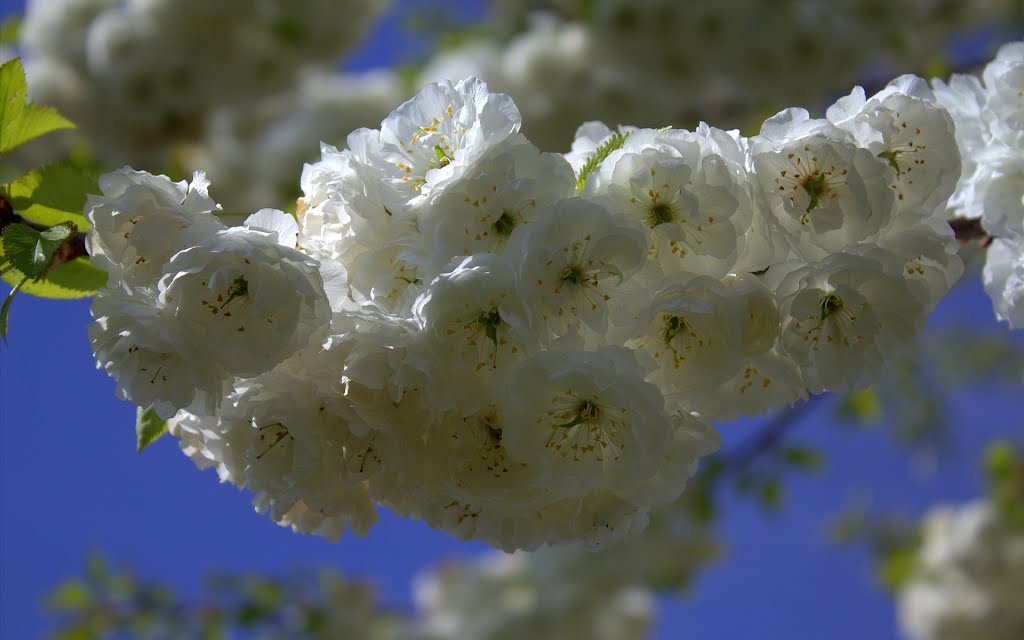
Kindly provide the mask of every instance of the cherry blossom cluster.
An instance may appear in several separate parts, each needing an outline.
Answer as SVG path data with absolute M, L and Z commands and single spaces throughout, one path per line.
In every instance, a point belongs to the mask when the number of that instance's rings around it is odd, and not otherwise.
M 654 611 L 655 591 L 667 587 L 683 588 L 701 568 L 717 556 L 718 546 L 710 531 L 694 525 L 683 505 L 676 503 L 655 509 L 649 527 L 639 536 L 618 542 L 596 553 L 577 547 L 542 547 L 536 551 L 486 555 L 472 563 L 441 564 L 418 578 L 414 592 L 417 612 L 415 637 L 425 640 L 473 638 L 483 640 L 534 638 L 538 640 L 573 638 L 639 639 L 648 637 Z
M 126 158 L 162 163 L 168 146 L 196 138 L 203 129 L 205 114 L 215 106 L 240 102 L 289 86 L 297 67 L 312 63 L 330 66 L 368 32 L 368 27 L 386 5 L 386 0 L 343 2 L 336 0 L 217 0 L 29 0 L 20 43 L 28 60 L 28 74 L 33 100 L 57 107 L 98 143 L 97 151 L 123 162 Z
M 1024 611 L 1021 607 L 1021 595 L 1024 591 L 1024 533 L 1009 526 L 990 502 L 979 501 L 960 506 L 935 509 L 925 517 L 922 545 L 916 556 L 913 574 L 899 594 L 899 614 L 901 625 L 911 640 L 949 640 L 965 638 L 984 638 L 990 640 L 1013 640 L 1024 636 Z
M 216 187 L 217 200 L 230 210 L 255 209 L 267 204 L 293 201 L 299 194 L 295 178 L 305 162 L 316 159 L 320 140 L 343 140 L 348 133 L 359 127 L 375 125 L 405 98 L 398 75 L 392 71 L 382 69 L 359 73 L 338 73 L 315 68 L 304 68 L 297 75 L 295 86 L 267 96 L 217 108 L 210 113 L 201 139 L 185 153 L 188 166 L 201 167 Z
M 719 445 L 711 422 L 756 415 L 815 393 L 846 390 L 871 382 L 894 353 L 912 343 L 926 316 L 963 270 L 943 213 L 961 171 L 951 119 L 921 79 L 905 75 L 869 99 L 859 87 L 817 119 L 795 107 L 770 118 L 753 139 L 702 124 L 694 130 L 580 127 L 570 154 L 543 153 L 520 132 L 520 113 L 511 99 L 475 79 L 429 85 L 373 129 L 354 130 L 344 151 L 324 144 L 320 161 L 304 167 L 297 220 L 277 210 L 259 210 L 238 226 L 226 227 L 200 173 L 189 184 L 126 169 L 107 175 L 87 204 L 90 252 L 111 277 L 94 302 L 90 334 L 98 363 L 117 380 L 119 396 L 171 419 L 171 429 L 197 466 L 215 468 L 221 479 L 253 491 L 257 508 L 292 529 L 338 538 L 346 528 L 365 533 L 380 504 L 463 538 L 480 539 L 507 551 L 575 541 L 596 549 L 645 529 L 652 510 L 679 497 L 699 460 Z
M 668 122 L 696 122 L 702 114 L 716 113 L 720 126 L 747 126 L 766 108 L 819 101 L 823 95 L 837 94 L 873 72 L 880 68 L 922 71 L 953 35 L 988 25 L 1006 25 L 1020 18 L 1016 6 L 1006 0 L 970 3 L 937 3 L 929 0 L 761 2 L 746 0 L 598 0 L 583 3 L 572 0 L 500 0 L 498 25 L 527 24 L 522 32 L 510 34 L 504 44 L 494 38 L 471 40 L 439 54 L 420 74 L 420 83 L 472 75 L 485 79 L 494 90 L 509 93 L 524 112 L 524 134 L 545 151 L 566 147 L 577 123 L 589 120 L 656 126 Z
M 417 640 L 454 640 L 465 638 L 488 640 L 591 638 L 598 640 L 642 640 L 647 637 L 654 612 L 655 601 L 653 591 L 637 585 L 623 586 L 619 581 L 597 582 L 587 567 L 591 554 L 567 554 L 546 548 L 532 553 L 519 552 L 512 554 L 494 553 L 473 564 L 443 565 L 420 577 L 415 587 L 415 598 L 422 615 L 414 636 Z
M 956 136 L 965 170 L 949 205 L 951 215 L 980 219 L 983 229 L 995 238 L 987 252 L 983 277 L 985 288 L 992 300 L 997 317 L 1015 328 L 1024 327 L 1024 41 L 1003 46 L 979 77 L 971 75 L 953 75 L 947 84 L 939 80 L 933 81 L 936 96 L 952 115 L 956 125 Z

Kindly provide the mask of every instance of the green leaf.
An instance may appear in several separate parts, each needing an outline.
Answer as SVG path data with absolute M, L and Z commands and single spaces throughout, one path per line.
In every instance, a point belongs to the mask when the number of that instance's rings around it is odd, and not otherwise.
M 0 241 L 6 263 L 11 265 L 24 276 L 35 276 L 34 251 L 39 239 L 39 232 L 22 224 L 12 224 L 4 228 Z
M 883 556 L 877 567 L 878 578 L 885 587 L 892 592 L 897 592 L 906 582 L 912 574 L 915 568 L 917 549 L 913 547 L 903 547 L 893 549 Z
M 0 243 L 3 249 L 4 255 L 12 266 L 26 276 L 34 278 L 44 273 L 62 244 L 77 232 L 75 224 L 69 222 L 51 227 L 41 232 L 20 223 L 11 224 L 4 229 Z
M 106 283 L 108 273 L 93 265 L 87 258 L 83 257 L 53 267 L 47 271 L 42 279 L 27 281 L 20 292 L 39 297 L 54 299 L 76 299 L 92 295 Z M 12 270 L 2 274 L 2 279 L 13 286 L 22 280 L 25 274 L 18 270 Z M 0 241 L 0 264 L 4 263 L 3 243 Z
M 8 325 L 8 317 L 11 304 L 15 296 L 29 278 L 26 275 L 22 280 L 13 287 L 4 301 L 2 307 L 0 307 L 0 337 L 6 345 Z
M 841 418 L 867 424 L 877 423 L 880 419 L 882 414 L 881 401 L 877 392 L 873 386 L 868 388 L 856 390 L 849 392 L 837 409 L 837 414 Z
M 783 500 L 783 491 L 781 482 L 776 478 L 767 478 L 759 488 L 759 497 L 761 505 L 766 511 L 773 512 L 777 511 L 781 508 Z
M 140 407 L 137 410 L 136 432 L 137 436 L 137 451 L 141 452 L 148 446 L 164 435 L 167 431 L 167 421 L 159 417 L 151 406 L 145 410 Z
M 16 47 L 23 21 L 23 16 L 19 14 L 13 14 L 4 19 L 0 24 L 0 46 Z
M 62 584 L 48 597 L 47 604 L 48 608 L 61 612 L 71 612 L 83 610 L 91 604 L 92 600 L 88 585 L 79 580 L 71 580 Z
M 588 159 L 581 169 L 577 181 L 577 190 L 582 192 L 590 174 L 614 151 L 622 147 L 629 136 L 632 132 L 616 132 L 606 141 L 598 147 L 595 151 Z
M 88 231 L 90 227 L 89 223 L 83 212 L 87 194 L 99 192 L 98 181 L 95 176 L 69 164 L 54 164 L 37 169 L 7 185 L 8 199 L 13 209 L 26 219 L 43 225 L 50 226 L 70 221 L 76 224 L 79 230 Z
M 824 460 L 821 454 L 817 451 L 808 447 L 795 445 L 784 448 L 780 453 L 782 459 L 792 467 L 813 471 L 821 469 L 824 465 Z
M 1004 441 L 997 441 L 988 445 L 985 452 L 984 465 L 990 484 L 997 484 L 1005 480 L 1013 471 L 1015 460 L 1015 453 L 1012 445 Z
M 54 299 L 76 299 L 91 296 L 104 286 L 108 277 L 106 272 L 92 264 L 88 259 L 83 257 L 57 266 L 47 271 L 43 279 L 30 281 L 24 285 L 22 292 L 33 296 Z M 22 275 L 17 270 L 3 275 L 3 279 L 12 284 L 16 283 L 14 279 Z
M 33 104 L 26 102 L 27 87 L 24 70 L 19 58 L 14 58 L 0 65 L 0 154 L 5 153 L 31 140 L 56 130 L 74 128 L 73 124 L 54 109 Z

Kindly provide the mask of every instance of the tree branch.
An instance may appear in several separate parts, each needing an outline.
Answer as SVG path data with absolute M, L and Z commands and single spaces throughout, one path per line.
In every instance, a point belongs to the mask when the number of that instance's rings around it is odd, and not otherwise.
M 807 416 L 824 400 L 826 394 L 818 394 L 776 412 L 757 428 L 757 433 L 730 451 L 723 453 L 721 460 L 724 471 L 743 471 L 762 456 L 777 449 L 791 431 L 802 423 Z

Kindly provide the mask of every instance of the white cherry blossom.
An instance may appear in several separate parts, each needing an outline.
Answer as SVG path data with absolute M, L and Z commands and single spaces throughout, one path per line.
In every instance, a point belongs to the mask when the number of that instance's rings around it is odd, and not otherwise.
M 891 354 L 907 348 L 908 343 L 923 324 L 926 309 L 913 295 L 909 287 L 901 277 L 902 266 L 891 255 L 875 254 L 870 258 L 848 253 L 836 253 L 819 263 L 799 268 L 786 275 L 778 287 L 782 320 L 781 347 L 799 365 L 806 387 L 815 394 L 826 390 L 847 390 L 864 385 L 872 378 Z
M 265 372 L 306 345 L 315 334 L 330 322 L 330 308 L 316 262 L 299 252 L 277 244 L 277 236 L 243 228 L 235 228 L 219 232 L 203 242 L 177 253 L 166 266 L 159 284 L 160 300 L 179 327 L 180 332 L 196 345 L 195 357 L 236 376 L 251 377 Z
M 565 199 L 556 204 L 544 218 L 515 231 L 509 241 L 506 253 L 509 261 L 515 260 L 516 287 L 530 314 L 531 331 L 545 344 L 550 339 L 582 324 L 599 333 L 606 328 L 608 308 L 626 280 L 643 265 L 647 251 L 647 243 L 639 222 L 614 215 L 598 203 L 579 199 Z
M 753 146 L 753 166 L 775 219 L 790 235 L 797 249 L 809 259 L 818 259 L 874 235 L 892 219 L 896 198 L 890 187 L 889 166 L 887 162 L 856 143 L 852 135 L 823 120 L 812 120 L 803 109 L 788 109 L 767 120 Z
M 172 182 L 165 176 L 158 176 L 126 167 L 101 177 L 99 184 L 102 195 L 89 195 L 84 208 L 92 226 L 87 239 L 89 254 L 96 264 L 129 287 L 153 286 L 162 274 L 165 263 L 177 252 L 224 228 L 212 212 L 220 208 L 208 195 L 209 182 L 203 172 L 196 172 L 191 183 Z

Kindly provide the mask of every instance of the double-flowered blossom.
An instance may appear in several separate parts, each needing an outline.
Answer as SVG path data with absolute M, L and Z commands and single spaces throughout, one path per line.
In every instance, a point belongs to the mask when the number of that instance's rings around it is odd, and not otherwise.
M 365 533 L 380 504 L 466 539 L 478 539 L 508 551 L 576 541 L 593 550 L 625 544 L 682 493 L 700 458 L 716 450 L 720 437 L 710 423 L 763 413 L 808 395 L 869 384 L 897 350 L 909 344 L 962 269 L 942 214 L 959 174 L 951 121 L 922 81 L 904 76 L 870 99 L 858 88 L 817 120 L 799 108 L 771 117 L 754 139 L 701 123 L 694 131 L 583 124 L 569 154 L 543 153 L 521 131 L 517 105 L 475 79 L 429 85 L 375 128 L 352 132 L 345 150 L 323 144 L 321 160 L 304 167 L 297 218 L 262 209 L 234 228 L 220 224 L 203 175 L 183 184 L 126 169 L 103 178 L 103 195 L 90 198 L 90 245 L 112 279 L 95 301 L 91 335 L 99 364 L 117 379 L 121 396 L 172 418 L 172 430 L 199 468 L 215 468 L 221 479 L 254 491 L 256 507 L 283 525 L 337 539 L 346 529 Z
M 91 196 L 86 204 L 92 228 L 86 240 L 98 264 L 107 269 L 112 281 L 95 297 L 90 335 L 99 364 L 119 381 L 119 395 L 141 406 L 153 405 L 164 418 L 190 406 L 207 412 L 217 405 L 235 377 L 254 377 L 294 354 L 330 323 L 331 310 L 317 262 L 294 248 L 297 227 L 289 215 L 266 209 L 250 217 L 244 226 L 227 228 L 212 213 L 219 208 L 207 197 L 205 177 L 197 173 L 190 185 L 125 168 L 101 179 L 102 196 Z
M 946 83 L 936 79 L 933 83 L 936 96 L 952 116 L 956 126 L 956 139 L 964 166 L 964 172 L 949 203 L 950 215 L 979 219 L 981 226 L 993 239 L 986 256 L 983 279 L 986 290 L 992 300 L 996 316 L 1014 328 L 1024 327 L 1024 193 L 1024 41 L 1002 46 L 995 58 L 984 69 L 980 77 L 956 74 Z

